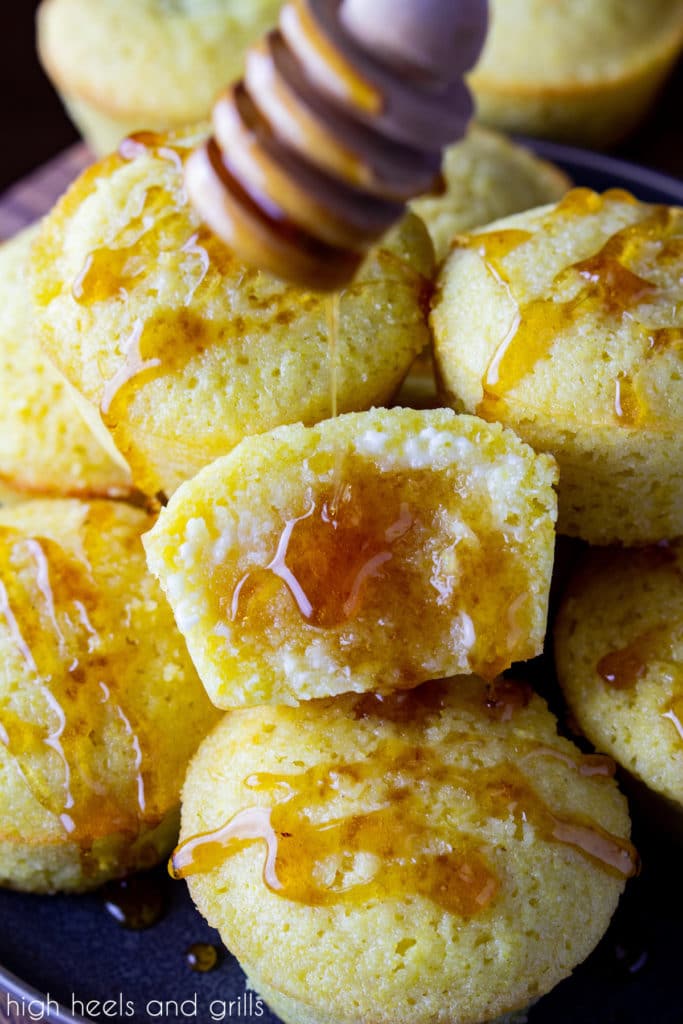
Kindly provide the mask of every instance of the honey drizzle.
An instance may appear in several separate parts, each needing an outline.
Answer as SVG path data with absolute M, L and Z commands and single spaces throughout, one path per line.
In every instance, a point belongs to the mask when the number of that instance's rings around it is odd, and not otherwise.
M 190 969 L 197 973 L 207 973 L 213 970 L 218 966 L 220 958 L 220 951 L 216 946 L 206 943 L 194 943 L 186 950 L 185 957 L 185 962 Z
M 488 686 L 485 706 L 488 716 L 497 721 L 509 722 L 519 710 L 526 708 L 529 704 L 533 696 L 532 687 L 526 683 L 511 679 L 499 678 Z
M 619 374 L 615 382 L 614 412 L 617 420 L 622 426 L 633 427 L 637 426 L 642 416 L 642 406 L 631 377 L 625 374 Z
M 339 333 L 340 311 L 340 291 L 334 291 L 325 300 L 326 304 L 328 337 L 328 346 L 330 385 L 330 401 L 331 417 L 335 418 L 338 414 L 338 382 L 339 360 Z
M 101 893 L 106 911 L 122 928 L 134 931 L 141 931 L 152 927 L 160 921 L 166 912 L 168 899 L 166 888 L 163 884 L 163 878 L 157 871 L 135 874 L 126 878 L 109 882 L 104 886 Z
M 617 690 L 627 690 L 633 688 L 647 672 L 653 662 L 667 662 L 678 671 L 678 664 L 675 660 L 673 648 L 675 633 L 683 627 L 683 622 L 678 623 L 663 623 L 642 633 L 624 647 L 609 652 L 598 660 L 596 668 L 598 674 L 606 684 Z
M 391 512 L 370 530 L 363 507 L 353 503 L 353 485 L 347 483 L 341 493 L 336 485 L 331 494 L 315 497 L 309 493 L 306 512 L 288 520 L 280 536 L 275 556 L 265 567 L 250 570 L 241 578 L 232 592 L 230 616 L 233 621 L 241 620 L 252 614 L 252 601 L 268 599 L 271 589 L 268 578 L 274 578 L 285 585 L 304 620 L 316 627 L 329 629 L 342 624 L 355 616 L 360 609 L 366 589 L 394 557 L 395 547 L 413 528 L 414 518 L 408 505 L 402 502 L 396 519 Z
M 529 595 L 521 553 L 506 532 L 487 531 L 462 538 L 452 501 L 464 501 L 477 483 L 464 471 L 435 482 L 430 470 L 370 472 L 367 457 L 347 450 L 344 455 L 343 493 L 336 497 L 333 482 L 306 491 L 293 510 L 272 508 L 273 521 L 262 538 L 263 550 L 211 565 L 210 612 L 217 633 L 229 641 L 244 624 L 243 656 L 251 657 L 253 634 L 275 651 L 292 642 L 293 616 L 302 619 L 295 642 L 304 643 L 307 629 L 327 629 L 328 652 L 346 672 L 365 665 L 368 657 L 354 637 L 357 622 L 375 633 L 389 614 L 398 635 L 404 627 L 411 632 L 412 643 L 397 647 L 395 659 L 375 687 L 380 691 L 410 688 L 439 672 L 425 667 L 434 663 L 434 643 L 447 643 L 465 670 L 492 681 L 513 661 L 532 656 L 518 621 L 528 613 Z M 429 609 L 431 628 L 423 634 L 414 629 L 414 615 L 398 596 L 387 610 L 386 593 L 411 594 L 412 603 Z M 310 469 L 321 479 L 334 477 L 335 452 L 321 451 L 309 457 Z M 478 606 L 499 608 L 500 634 L 479 632 Z M 444 523 L 443 508 L 452 509 L 453 515 Z
M 592 777 L 613 778 L 616 772 L 616 763 L 610 756 L 598 754 L 582 754 L 576 757 L 552 747 L 546 746 L 535 746 L 521 756 L 520 763 L 537 758 L 550 758 L 561 762 L 583 777 Z
M 114 376 L 105 383 L 102 394 L 100 405 L 100 409 L 105 418 L 110 412 L 112 403 L 123 387 L 141 374 L 159 368 L 162 361 L 158 358 L 143 359 L 140 349 L 140 345 L 143 329 L 143 323 L 139 318 L 135 323 L 131 334 L 124 347 L 125 360 Z
M 35 698 L 31 698 L 29 715 L 21 699 L 27 695 L 26 685 L 6 694 L 0 703 L 0 740 L 13 758 L 35 799 L 59 819 L 66 833 L 81 842 L 116 829 L 137 832 L 140 823 L 126 794 L 109 792 L 106 764 L 93 774 L 91 736 L 100 735 L 114 715 L 121 723 L 130 747 L 135 777 L 135 800 L 140 816 L 145 815 L 145 798 L 142 743 L 131 716 L 114 698 L 118 668 L 102 653 L 104 639 L 93 624 L 98 615 L 98 596 L 93 587 L 88 563 L 71 554 L 49 538 L 35 536 L 28 539 L 9 527 L 0 527 L 0 563 L 13 572 L 0 582 L 0 616 L 42 702 L 44 710 L 36 709 Z M 43 752 L 47 747 L 59 761 L 61 776 L 58 796 L 54 784 L 54 767 Z M 94 700 L 90 681 L 99 677 L 100 700 Z
M 130 161 L 145 155 L 167 161 L 172 170 L 164 184 L 147 188 L 133 217 L 106 245 L 90 252 L 72 287 L 73 298 L 80 306 L 89 307 L 114 299 L 127 304 L 133 289 L 145 283 L 146 277 L 158 263 L 178 265 L 180 280 L 186 283 L 186 293 L 181 308 L 157 311 L 152 317 L 136 319 L 123 346 L 122 362 L 104 385 L 100 399 L 100 409 L 105 423 L 113 427 L 122 419 L 123 409 L 142 386 L 176 369 L 181 369 L 193 356 L 209 347 L 219 329 L 192 313 L 190 307 L 198 291 L 214 269 L 219 273 L 236 261 L 205 226 L 194 226 L 187 214 L 182 174 L 184 161 L 191 151 L 191 144 L 174 144 L 154 133 L 139 133 L 123 141 L 119 148 L 120 160 Z
M 632 316 L 631 310 L 652 298 L 657 292 L 656 285 L 634 273 L 623 261 L 634 256 L 641 247 L 655 243 L 659 260 L 666 259 L 671 240 L 666 237 L 676 224 L 675 215 L 667 207 L 656 207 L 644 221 L 627 226 L 607 240 L 597 253 L 566 268 L 555 277 L 553 284 L 564 282 L 568 275 L 577 275 L 584 283 L 575 297 L 563 303 L 545 298 L 535 299 L 518 306 L 511 322 L 488 364 L 482 383 L 483 395 L 476 412 L 484 418 L 495 418 L 499 404 L 548 354 L 554 338 L 589 306 L 616 317 Z M 478 251 L 489 272 L 511 294 L 509 283 L 501 261 L 531 237 L 528 232 L 509 229 L 459 238 L 454 245 Z M 586 216 L 598 211 L 606 199 L 634 202 L 633 197 L 618 190 L 611 190 L 602 197 L 586 189 L 575 189 L 564 198 L 553 213 L 554 218 L 572 215 Z M 643 410 L 632 380 L 626 375 L 621 375 L 615 382 L 614 412 L 616 421 L 626 427 L 636 426 L 642 417 Z M 680 343 L 683 332 L 676 328 L 651 329 L 640 323 L 650 350 L 658 351 Z
M 245 807 L 219 829 L 188 838 L 174 853 L 170 870 L 178 878 L 208 872 L 257 841 L 267 848 L 262 880 L 271 891 L 286 899 L 316 907 L 420 895 L 458 916 L 472 917 L 493 903 L 501 885 L 482 842 L 463 832 L 444 826 L 440 831 L 426 815 L 433 797 L 443 801 L 445 786 L 455 791 L 448 801 L 463 800 L 466 808 L 474 802 L 483 819 L 514 820 L 520 829 L 530 824 L 545 841 L 569 846 L 614 876 L 629 877 L 638 871 L 638 857 L 632 845 L 585 818 L 553 814 L 513 762 L 471 771 L 444 764 L 428 746 L 411 746 L 399 740 L 385 742 L 363 762 L 315 766 L 298 774 L 257 773 L 242 780 L 246 790 L 269 796 L 271 805 Z M 366 807 L 359 813 L 337 816 L 347 799 L 357 804 L 359 790 L 364 793 Z
M 683 742 L 683 694 L 674 698 L 670 703 L 664 712 L 662 712 L 662 717 L 671 723 L 680 741 Z
M 610 652 L 601 658 L 597 666 L 597 671 L 605 683 L 614 689 L 622 691 L 632 689 L 647 673 L 654 663 L 663 666 L 672 679 L 674 695 L 661 711 L 661 717 L 670 722 L 678 740 L 683 743 L 683 666 L 676 657 L 674 647 L 677 633 L 683 626 L 683 622 L 662 624 L 643 633 L 622 648 Z

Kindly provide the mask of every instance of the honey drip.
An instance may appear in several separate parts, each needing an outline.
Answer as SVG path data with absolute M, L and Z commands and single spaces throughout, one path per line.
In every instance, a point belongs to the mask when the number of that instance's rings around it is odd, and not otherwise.
M 356 719 L 380 718 L 396 725 L 423 729 L 448 706 L 448 695 L 456 684 L 448 680 L 429 681 L 407 692 L 395 692 L 387 696 L 369 693 L 355 699 L 352 711 Z M 516 762 L 521 765 L 538 758 L 548 758 L 559 761 L 581 776 L 611 778 L 616 773 L 616 763 L 609 756 L 597 754 L 584 755 L 577 752 L 573 755 L 553 747 L 509 736 L 508 741 L 514 744 Z M 483 702 L 483 709 L 493 720 L 508 723 L 529 706 L 533 697 L 533 688 L 525 681 L 502 677 L 487 686 Z M 460 738 L 463 746 L 480 743 L 482 739 L 474 734 L 463 733 Z
M 234 589 L 231 601 L 231 617 L 235 622 L 253 614 L 255 607 L 271 596 L 273 587 L 286 586 L 303 619 L 314 626 L 327 629 L 341 625 L 357 614 L 373 581 L 384 574 L 414 523 L 413 513 L 407 503 L 401 503 L 398 509 L 373 508 L 354 499 L 354 484 L 346 483 L 341 493 L 336 486 L 326 496 L 308 496 L 308 507 L 302 515 L 288 520 L 280 537 L 275 556 L 267 566 L 247 572 Z
M 336 453 L 321 451 L 310 457 L 311 470 L 326 482 L 303 494 L 294 510 L 282 510 L 269 529 L 266 549 L 211 567 L 211 614 L 227 637 L 244 625 L 247 645 L 251 634 L 259 636 L 274 650 L 291 641 L 293 628 L 302 642 L 307 629 L 325 629 L 329 653 L 352 672 L 367 663 L 367 654 L 356 641 L 358 625 L 379 636 L 390 627 L 396 636 L 410 635 L 410 643 L 399 643 L 386 677 L 377 678 L 377 691 L 407 689 L 425 680 L 426 666 L 434 663 L 435 645 L 446 644 L 467 670 L 492 681 L 514 661 L 530 655 L 522 626 L 529 613 L 528 571 L 512 537 L 503 532 L 487 531 L 463 539 L 458 535 L 455 515 L 446 518 L 441 511 L 466 502 L 476 483 L 465 472 L 448 474 L 437 481 L 429 470 L 370 472 L 367 457 L 346 450 L 343 457 L 342 488 L 337 487 Z M 499 633 L 480 631 L 477 608 L 497 609 Z M 415 628 L 415 607 L 429 610 L 430 629 L 422 631 Z
M 645 250 L 654 251 L 659 263 L 670 259 L 671 233 L 677 226 L 676 215 L 666 207 L 657 207 L 647 218 L 616 233 L 593 255 L 566 268 L 555 277 L 553 284 L 559 285 L 577 278 L 581 286 L 574 297 L 566 301 L 541 298 L 530 300 L 519 307 L 488 365 L 483 381 L 483 396 L 476 412 L 485 418 L 496 418 L 499 403 L 547 356 L 557 335 L 584 316 L 593 312 L 616 318 L 627 316 L 633 320 L 633 311 L 654 299 L 658 293 L 657 286 L 628 267 Z M 491 275 L 508 289 L 509 283 L 501 261 L 531 237 L 527 232 L 510 229 L 462 238 L 454 243 L 478 251 Z M 555 219 L 570 215 L 586 216 L 598 211 L 606 199 L 633 200 L 628 194 L 615 189 L 602 196 L 579 188 L 569 193 L 552 214 Z M 615 380 L 614 416 L 619 425 L 633 427 L 641 421 L 643 410 L 634 382 L 626 374 Z M 643 334 L 644 352 L 660 351 L 679 344 L 683 332 L 677 328 L 652 328 L 635 321 L 635 328 Z
M 665 709 L 662 713 L 662 717 L 670 722 L 674 729 L 679 740 L 683 743 L 683 691 L 679 696 L 675 697 Z M 683 675 L 680 676 L 682 691 L 683 689 Z
M 353 763 L 316 766 L 298 774 L 257 773 L 243 780 L 244 788 L 270 802 L 246 807 L 219 829 L 187 839 L 174 853 L 171 870 L 177 879 L 210 871 L 257 841 L 266 847 L 263 881 L 270 890 L 288 900 L 315 906 L 365 903 L 371 900 L 423 896 L 457 916 L 472 917 L 493 903 L 501 885 L 485 845 L 470 834 L 430 820 L 428 807 L 444 800 L 444 788 L 450 807 L 461 801 L 467 819 L 474 806 L 480 819 L 514 820 L 518 829 L 531 826 L 544 841 L 568 846 L 614 876 L 629 877 L 638 871 L 638 857 L 631 843 L 610 834 L 588 819 L 558 815 L 551 811 L 514 763 L 470 771 L 443 763 L 432 749 L 389 739 L 368 759 Z M 358 807 L 363 792 L 365 807 L 353 814 L 343 814 L 346 800 Z
M 615 389 L 614 410 L 617 421 L 624 426 L 634 427 L 638 425 L 642 415 L 642 406 L 632 380 L 628 375 L 620 374 L 615 381 Z
M 0 584 L 0 627 L 7 631 L 29 682 L 8 691 L 0 698 L 0 740 L 11 755 L 36 800 L 59 819 L 66 833 L 80 843 L 117 830 L 136 833 L 146 812 L 144 752 L 134 715 L 117 692 L 118 667 L 114 658 L 106 653 L 106 637 L 96 627 L 102 616 L 101 598 L 92 582 L 89 565 L 46 537 L 27 538 L 4 526 L 0 530 L 0 563 L 9 570 Z M 115 792 L 107 766 L 97 754 L 97 741 L 106 731 L 122 737 L 131 770 Z
M 624 647 L 609 652 L 600 659 L 597 665 L 597 672 L 606 684 L 617 690 L 627 690 L 633 688 L 646 673 L 654 662 L 666 663 L 678 673 L 681 665 L 675 660 L 674 645 L 683 626 L 683 622 L 662 624 L 654 627 L 638 636 Z
M 358 721 L 378 717 L 385 721 L 400 725 L 408 725 L 424 727 L 428 719 L 438 715 L 447 705 L 447 697 L 450 687 L 449 680 L 429 681 L 406 692 L 395 692 L 387 696 L 371 693 L 364 694 L 355 701 L 353 707 L 353 715 Z
M 583 777 L 590 777 L 613 778 L 616 772 L 616 762 L 608 755 L 592 754 L 574 756 L 552 747 L 540 746 L 534 746 L 525 753 L 521 753 L 520 765 L 537 758 L 548 758 L 559 761 Z
M 675 695 L 661 708 L 661 717 L 670 722 L 679 741 L 683 743 L 683 666 L 676 656 L 676 649 L 683 627 L 683 622 L 665 624 L 651 629 L 637 637 L 629 644 L 602 657 L 597 666 L 598 673 L 606 684 L 617 690 L 628 690 L 634 687 L 656 663 L 672 680 Z
M 159 377 L 182 370 L 191 359 L 199 355 L 218 339 L 219 329 L 192 312 L 191 305 L 195 296 L 214 276 L 233 269 L 236 260 L 205 226 L 196 226 L 188 215 L 182 177 L 183 163 L 191 151 L 191 145 L 173 144 L 163 137 L 148 133 L 140 133 L 123 141 L 119 148 L 119 160 L 126 161 L 145 155 L 165 160 L 170 164 L 169 175 L 163 185 L 151 186 L 145 190 L 125 226 L 103 246 L 89 253 L 72 287 L 73 298 L 83 307 L 90 308 L 104 302 L 116 301 L 126 305 L 137 290 L 155 287 L 155 276 L 162 269 L 174 274 L 186 289 L 178 308 L 160 309 L 152 317 L 135 319 L 123 346 L 119 366 L 103 387 L 100 404 L 103 421 L 112 427 L 124 417 L 125 409 L 139 389 Z
M 510 679 L 500 678 L 489 686 L 485 704 L 487 712 L 491 718 L 498 721 L 507 722 L 511 720 L 517 711 L 526 708 L 532 699 L 533 691 L 529 684 Z
M 190 969 L 197 973 L 207 973 L 215 969 L 219 963 L 219 951 L 216 946 L 206 943 L 194 943 L 186 950 L 186 962 Z
M 339 360 L 339 332 L 340 310 L 340 292 L 336 291 L 328 296 L 326 300 L 328 331 L 328 342 L 330 385 L 330 414 L 333 419 L 338 415 L 338 382 Z
M 648 346 L 651 354 L 658 355 L 668 351 L 677 351 L 683 349 L 683 328 L 671 328 L 650 329 L 648 336 Z
M 146 930 L 159 922 L 165 914 L 167 907 L 167 892 L 163 878 L 158 871 L 134 875 L 127 878 L 107 883 L 102 890 L 105 911 L 123 928 L 134 931 Z

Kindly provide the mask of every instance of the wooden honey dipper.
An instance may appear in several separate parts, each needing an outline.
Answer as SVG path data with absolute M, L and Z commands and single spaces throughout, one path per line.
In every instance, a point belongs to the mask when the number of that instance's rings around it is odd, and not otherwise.
M 281 11 L 278 27 L 248 52 L 244 79 L 221 94 L 213 110 L 213 137 L 192 154 L 186 165 L 186 187 L 193 205 L 212 230 L 245 261 L 298 284 L 322 290 L 340 289 L 352 278 L 365 253 L 402 214 L 407 200 L 432 188 L 439 175 L 443 147 L 463 136 L 472 112 L 472 101 L 462 76 L 476 61 L 486 36 L 487 0 L 291 0 Z

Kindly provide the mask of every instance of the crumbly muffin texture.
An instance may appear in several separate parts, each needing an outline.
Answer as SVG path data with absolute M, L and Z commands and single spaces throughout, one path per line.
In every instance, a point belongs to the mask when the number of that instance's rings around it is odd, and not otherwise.
M 152 524 L 150 515 L 124 504 L 106 501 L 40 500 L 0 509 L 0 885 L 36 892 L 91 889 L 108 879 L 153 866 L 167 854 L 176 837 L 180 789 L 188 760 L 218 717 L 206 697 L 160 589 L 146 569 L 140 534 Z
M 178 485 L 243 439 L 287 422 L 315 423 L 331 414 L 330 365 L 336 361 L 337 403 L 342 412 L 388 402 L 413 360 L 429 341 L 427 314 L 433 270 L 433 248 L 421 220 L 410 213 L 367 258 L 358 275 L 341 296 L 336 353 L 329 347 L 329 300 L 321 294 L 289 286 L 264 273 L 245 267 L 199 222 L 183 192 L 182 163 L 202 135 L 201 131 L 172 138 L 144 135 L 123 144 L 122 151 L 84 173 L 47 218 L 34 248 L 32 266 L 40 339 L 46 351 L 88 403 L 94 428 L 110 435 L 130 465 L 136 485 L 147 493 L 173 492 Z
M 282 0 L 99 0 L 96 5 L 87 0 L 42 0 L 37 19 L 38 48 L 42 63 L 64 100 L 68 110 L 97 153 L 109 153 L 127 133 L 145 129 L 165 130 L 180 127 L 207 117 L 218 92 L 242 73 L 247 48 L 276 23 Z
M 683 419 L 683 378 L 680 372 L 680 348 L 683 337 L 680 276 L 683 271 L 683 211 L 676 207 L 652 207 L 617 189 L 601 195 L 576 188 L 558 204 L 508 218 L 457 240 L 442 271 L 432 313 L 437 364 L 446 400 L 455 407 L 506 423 L 537 450 L 553 452 L 560 466 L 560 502 L 558 530 L 594 543 L 645 543 L 683 534 L 683 463 L 679 436 Z
M 609 753 L 631 774 L 683 811 L 683 540 L 636 551 L 589 552 L 566 593 L 555 627 L 555 656 L 559 681 L 578 725 L 596 747 Z
M 31 249 L 38 228 L 27 229 L 0 247 L 0 447 L 0 485 L 4 492 L 0 500 L 17 500 L 22 496 L 40 494 L 125 497 L 133 491 L 130 474 L 121 457 L 115 457 L 99 443 L 79 412 L 70 388 L 39 349 L 35 336 L 35 320 L 27 280 Z
M 298 708 L 262 707 L 229 713 L 203 744 L 190 767 L 183 794 L 181 845 L 174 856 L 175 869 L 186 875 L 196 905 L 240 961 L 250 980 L 288 1024 L 474 1024 L 520 1008 L 550 989 L 590 952 L 607 926 L 627 874 L 635 869 L 626 803 L 598 758 L 583 759 L 575 745 L 557 736 L 556 723 L 542 700 L 518 683 L 493 692 L 481 680 L 469 676 L 386 698 L 349 696 L 302 704 Z M 615 856 L 618 870 L 599 858 Z
M 478 671 L 492 678 L 511 663 L 534 656 L 542 649 L 554 546 L 555 462 L 532 452 L 510 432 L 471 417 L 457 417 L 449 410 L 419 411 L 395 409 L 343 416 L 311 428 L 290 426 L 246 441 L 180 489 L 145 540 L 150 568 L 160 579 L 211 699 L 220 707 L 296 701 L 354 690 L 391 691 L 454 672 Z

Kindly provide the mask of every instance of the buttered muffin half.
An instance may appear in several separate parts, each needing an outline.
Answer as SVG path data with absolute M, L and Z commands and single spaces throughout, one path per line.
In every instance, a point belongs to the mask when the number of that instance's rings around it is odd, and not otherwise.
M 491 0 L 490 28 L 484 51 L 468 81 L 476 99 L 477 118 L 494 127 L 601 147 L 609 145 L 628 133 L 641 119 L 678 56 L 683 44 L 683 0 Z
M 559 681 L 577 724 L 596 747 L 609 753 L 630 773 L 677 809 L 679 821 L 683 821 L 683 541 L 632 551 L 589 552 L 564 597 L 555 628 L 555 654 Z
M 189 759 L 218 716 L 207 699 L 159 587 L 147 571 L 139 534 L 151 525 L 151 517 L 138 509 L 107 501 L 40 500 L 0 510 L 0 885 L 31 891 L 83 890 L 160 861 L 176 839 L 180 788 Z
M 97 440 L 79 412 L 69 386 L 39 349 L 35 336 L 35 320 L 27 280 L 31 248 L 38 229 L 30 228 L 0 246 L 0 493 L 2 500 L 39 494 L 128 497 L 133 489 L 130 474 L 120 457 L 116 457 Z
M 187 878 L 193 901 L 244 967 L 251 983 L 287 1024 L 476 1024 L 523 1007 L 548 991 L 588 955 L 605 931 L 627 877 L 635 872 L 638 858 L 629 842 L 628 809 L 611 776 L 615 765 L 603 757 L 583 757 L 573 744 L 557 736 L 556 723 L 543 701 L 522 683 L 500 681 L 490 687 L 474 676 L 436 683 L 389 697 L 353 695 L 291 707 L 262 707 L 229 713 L 202 745 L 190 768 L 183 792 L 181 842 L 171 862 L 177 876 Z
M 172 493 L 179 484 L 248 435 L 260 433 L 287 422 L 314 423 L 332 414 L 331 380 L 335 378 L 338 409 L 342 412 L 384 404 L 395 392 L 412 361 L 429 341 L 427 314 L 433 270 L 433 247 L 421 220 L 410 213 L 367 258 L 358 275 L 340 297 L 338 318 L 330 315 L 331 298 L 286 284 L 243 265 L 200 223 L 184 194 L 182 164 L 200 135 L 188 133 L 181 138 L 144 136 L 125 141 L 119 153 L 84 173 L 48 217 L 37 240 L 32 261 L 41 343 L 66 377 L 86 399 L 96 429 L 106 425 L 142 491 Z
M 174 129 L 207 117 L 218 92 L 242 73 L 247 48 L 275 24 L 282 0 L 96 0 L 43 0 L 38 11 L 37 26 L 38 49 L 42 64 L 60 94 L 70 115 L 96 153 L 104 154 L 112 150 L 124 136 L 140 129 Z
M 641 544 L 683 534 L 683 375 L 680 370 L 683 339 L 683 209 L 649 206 L 616 189 L 601 195 L 577 188 L 555 206 L 520 214 L 458 239 L 442 271 L 432 313 L 436 358 L 446 400 L 456 408 L 507 424 L 536 449 L 553 453 L 560 466 L 559 531 L 595 543 Z
M 542 650 L 554 546 L 555 465 L 499 426 L 444 410 L 422 412 L 396 409 L 346 415 L 310 428 L 292 425 L 246 441 L 179 490 L 144 541 L 150 567 L 160 580 L 211 700 L 225 708 L 269 702 L 289 703 L 351 691 L 392 691 L 452 672 L 478 672 L 492 678 L 513 662 L 533 657 Z

